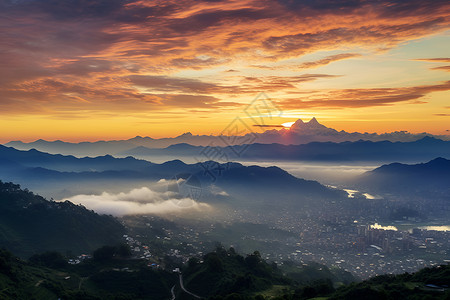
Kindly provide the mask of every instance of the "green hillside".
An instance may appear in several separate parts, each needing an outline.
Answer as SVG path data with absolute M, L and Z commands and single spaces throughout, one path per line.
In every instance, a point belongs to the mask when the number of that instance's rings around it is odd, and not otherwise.
M 367 300 L 376 299 L 403 299 L 407 300 L 432 299 L 450 299 L 450 265 L 443 265 L 430 268 L 425 268 L 413 274 L 387 275 L 377 276 L 366 281 L 356 284 L 352 284 L 339 288 L 328 300 L 349 299 L 358 299 L 362 297 Z
M 279 270 L 263 261 L 257 251 L 244 257 L 236 253 L 232 248 L 228 251 L 219 247 L 215 251 L 207 254 L 203 258 L 204 262 L 200 264 L 196 259 L 191 259 L 183 272 L 186 287 L 191 291 L 201 296 L 226 295 L 234 293 L 245 293 L 245 294 L 268 289 L 274 284 L 289 285 L 291 281 L 283 276 Z
M 269 299 L 280 300 L 301 300 L 305 299 L 338 300 L 352 300 L 356 299 L 373 300 L 418 300 L 427 299 L 446 300 L 450 299 L 450 265 L 442 265 L 434 267 L 421 269 L 417 272 L 412 274 L 384 275 L 377 276 L 362 282 L 343 285 L 336 289 L 332 288 L 324 282 L 317 281 L 297 289 L 293 292 L 289 292 Z
M 197 259 L 191 259 L 182 271 L 186 288 L 190 291 L 200 296 L 220 299 L 232 295 L 238 295 L 243 299 L 249 299 L 265 297 L 270 298 L 281 294 L 285 291 L 294 291 L 310 285 L 325 285 L 328 292 L 334 290 L 333 285 L 344 282 L 349 282 L 355 280 L 351 274 L 342 270 L 338 271 L 330 271 L 326 266 L 318 264 L 298 265 L 291 263 L 287 266 L 279 267 L 274 263 L 270 264 L 263 260 L 257 251 L 244 257 L 236 253 L 232 247 L 228 250 L 218 246 L 215 251 L 205 255 L 201 262 Z
M 22 190 L 19 185 L 11 183 L 4 183 L 0 181 L 0 246 L 22 257 L 27 257 L 33 254 L 51 250 L 67 254 L 77 254 L 86 253 L 106 244 L 116 244 L 120 242 L 122 236 L 125 232 L 125 228 L 112 216 L 99 215 L 81 206 L 76 205 L 70 202 L 59 202 L 49 201 L 27 190 Z
M 43 266 L 36 266 L 21 260 L 4 250 L 0 250 L 0 299 L 6 299 L 4 300 L 15 299 L 56 299 L 63 294 L 68 298 L 84 297 L 84 293 L 77 291 L 78 287 L 79 278 L 74 276 L 67 279 L 68 274 L 64 272 L 60 272 L 42 267 Z
M 168 299 L 170 295 L 170 288 L 176 281 L 176 276 L 162 270 L 154 270 L 148 267 L 143 261 L 115 258 L 100 261 L 93 259 L 78 265 L 68 265 L 65 261 L 61 264 L 59 260 L 60 255 L 48 255 L 52 253 L 35 256 L 29 262 L 21 260 L 5 250 L 0 250 L 0 299 L 34 299 L 38 300 L 69 299 L 124 299 Z M 45 264 L 55 265 L 55 261 L 59 262 L 57 267 L 51 268 L 46 267 Z

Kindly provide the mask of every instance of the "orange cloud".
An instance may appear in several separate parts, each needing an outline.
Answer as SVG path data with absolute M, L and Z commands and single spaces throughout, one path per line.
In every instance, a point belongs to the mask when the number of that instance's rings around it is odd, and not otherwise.
M 393 105 L 400 102 L 417 103 L 425 103 L 421 98 L 432 92 L 450 90 L 450 80 L 441 84 L 411 87 L 391 88 L 359 89 L 350 89 L 334 90 L 323 93 L 319 91 L 308 97 L 303 97 L 299 99 L 293 99 L 281 100 L 278 103 L 282 109 L 294 109 L 317 108 L 331 109 L 338 108 L 354 108 Z
M 437 62 L 450 62 L 450 58 L 422 58 L 420 59 L 414 59 L 418 61 Z
M 395 0 L 371 2 L 322 0 L 318 1 L 256 0 L 239 1 L 235 0 L 201 1 L 194 0 L 148 1 L 97 0 L 85 2 L 48 0 L 2 1 L 0 5 L 0 55 L 2 62 L 0 69 L 0 114 L 29 113 L 39 112 L 73 114 L 79 111 L 103 111 L 111 113 L 171 109 L 175 106 L 216 110 L 240 105 L 223 99 L 223 95 L 247 95 L 262 90 L 287 94 L 300 88 L 302 83 L 320 78 L 333 78 L 337 75 L 317 74 L 305 74 L 298 76 L 277 76 L 270 73 L 261 73 L 228 81 L 218 76 L 206 76 L 202 78 L 176 74 L 187 69 L 206 70 L 217 68 L 239 71 L 235 62 L 245 61 L 245 65 L 260 65 L 321 50 L 339 50 L 353 46 L 375 49 L 393 47 L 401 43 L 439 32 L 449 27 L 450 5 L 447 1 L 407 1 Z M 418 100 L 432 88 L 417 88 L 342 90 L 336 95 L 326 93 L 296 102 L 284 102 L 285 107 L 353 107 L 373 105 L 390 105 L 397 102 Z M 303 63 L 302 68 L 312 68 L 360 55 L 353 53 L 343 53 L 312 62 Z
M 333 62 L 350 58 L 358 57 L 362 55 L 361 54 L 353 53 L 341 53 L 343 54 L 331 55 L 319 60 L 307 62 L 305 62 L 300 65 L 300 68 L 306 69 L 309 68 L 316 68 L 322 66 L 327 65 Z
M 450 65 L 445 65 L 447 66 L 441 66 L 430 68 L 433 70 L 440 70 L 448 72 L 450 72 Z

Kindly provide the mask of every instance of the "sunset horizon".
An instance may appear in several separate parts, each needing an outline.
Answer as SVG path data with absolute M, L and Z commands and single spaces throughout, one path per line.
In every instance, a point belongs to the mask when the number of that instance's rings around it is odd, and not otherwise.
M 393 124 L 386 125 L 378 123 L 384 121 L 379 121 L 371 126 L 374 126 L 373 130 L 360 129 L 361 124 L 366 122 L 356 121 L 359 127 L 347 125 L 352 121 L 323 121 L 314 117 L 310 118 L 298 118 L 293 121 L 277 124 L 268 124 L 263 127 L 259 127 L 251 122 L 248 122 L 250 126 L 243 132 L 236 135 L 241 136 L 251 133 L 261 134 L 267 131 L 280 130 L 287 131 L 291 128 L 285 124 L 294 124 L 296 121 L 301 120 L 306 123 L 315 118 L 320 124 L 337 131 L 343 131 L 349 133 L 374 134 L 382 135 L 385 134 L 394 134 L 400 132 L 404 132 L 413 135 L 418 135 L 425 134 L 431 136 L 438 136 L 446 139 L 450 139 L 450 130 L 444 130 L 435 132 L 423 130 L 425 127 L 421 127 L 422 131 L 411 131 L 403 129 L 404 122 L 400 122 L 398 129 L 389 130 Z M 13 141 L 19 141 L 29 143 L 41 140 L 50 142 L 59 141 L 72 143 L 91 142 L 103 141 L 128 140 L 137 137 L 157 139 L 174 138 L 189 134 L 196 136 L 207 136 L 216 137 L 222 135 L 232 135 L 223 131 L 229 124 L 223 123 L 223 127 L 218 129 L 217 132 L 205 131 L 199 130 L 199 132 L 188 130 L 175 130 L 171 135 L 171 132 L 160 133 L 156 132 L 152 135 L 144 131 L 136 130 L 142 134 L 120 135 L 100 136 L 91 136 L 87 133 L 81 132 L 79 137 L 75 134 L 72 136 L 68 135 L 56 136 L 51 135 L 45 138 L 45 135 L 27 136 L 20 138 L 16 135 L 11 139 L 4 138 L 0 139 L 0 143 L 5 143 Z M 276 120 L 276 118 L 266 118 L 269 120 Z M 291 118 L 287 118 L 282 121 L 286 120 L 291 120 Z M 386 131 L 381 129 L 386 127 Z M 364 128 L 371 128 L 373 127 L 361 127 Z

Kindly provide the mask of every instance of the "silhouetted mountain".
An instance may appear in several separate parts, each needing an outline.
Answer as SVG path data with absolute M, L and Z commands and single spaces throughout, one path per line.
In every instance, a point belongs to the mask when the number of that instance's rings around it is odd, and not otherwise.
M 23 150 L 37 149 L 41 151 L 56 154 L 75 155 L 80 157 L 83 156 L 98 156 L 108 154 L 112 154 L 132 148 L 137 146 L 133 142 L 121 141 L 108 141 L 86 142 L 75 143 L 65 142 L 59 140 L 55 141 L 46 141 L 41 139 L 34 142 L 26 143 L 19 141 L 12 141 L 4 145 Z
M 308 122 L 304 122 L 303 120 L 299 119 L 289 128 L 289 133 L 299 135 L 318 136 L 338 134 L 338 131 L 335 130 L 331 128 L 329 128 L 319 123 L 315 117 L 314 117 Z
M 287 146 L 278 144 L 255 144 L 249 145 L 247 151 L 242 151 L 242 146 L 234 146 L 236 153 L 242 153 L 241 157 L 247 159 L 299 160 L 310 161 L 382 161 L 403 160 L 401 161 L 431 159 L 437 156 L 441 156 L 450 157 L 450 141 L 444 141 L 429 137 L 424 138 L 413 142 L 398 142 L 382 141 L 378 142 L 366 141 L 344 142 L 340 143 L 326 142 L 322 143 L 318 142 L 314 142 L 303 145 L 291 145 Z
M 161 156 L 184 157 L 190 157 L 199 156 L 204 147 L 200 146 L 195 146 L 185 143 L 175 144 L 170 146 L 166 148 L 149 148 L 142 146 L 137 147 L 123 152 L 117 153 L 118 155 L 141 156 Z
M 436 197 L 450 199 L 450 160 L 440 157 L 425 163 L 415 164 L 411 165 L 398 163 L 394 163 L 382 166 L 366 173 L 362 175 L 358 181 L 358 185 L 374 190 L 403 195 L 419 195 L 431 200 Z
M 38 140 L 34 142 L 26 143 L 19 141 L 12 141 L 4 145 L 23 150 L 38 149 L 38 150 L 54 154 L 74 155 L 78 157 L 89 156 L 99 156 L 107 154 L 113 155 L 119 153 L 126 152 L 126 151 L 140 146 L 148 148 L 164 148 L 175 144 L 186 143 L 205 146 L 218 139 L 216 136 L 194 135 L 187 133 L 174 138 L 168 138 L 154 139 L 150 137 L 143 137 L 137 136 L 128 140 L 108 141 L 86 142 L 74 143 L 58 141 L 52 141 Z
M 217 184 L 228 192 L 232 196 L 237 199 L 240 199 L 242 204 L 249 208 L 279 209 L 281 202 L 286 207 L 294 209 L 318 207 L 336 200 L 346 199 L 347 196 L 345 192 L 335 189 L 328 188 L 315 181 L 306 180 L 294 177 L 287 172 L 277 167 L 269 167 L 249 166 L 245 167 L 233 168 L 224 173 Z
M 306 144 L 312 142 L 335 142 L 356 141 L 360 140 L 377 142 L 378 141 L 405 142 L 415 141 L 426 136 L 434 136 L 427 133 L 412 134 L 405 131 L 400 131 L 380 134 L 374 133 L 347 132 L 343 130 L 339 131 L 325 126 L 319 123 L 316 118 L 312 118 L 309 122 L 305 122 L 299 118 L 289 129 L 273 130 L 264 131 L 264 133 L 258 134 L 257 142 L 267 144 L 275 143 L 287 145 L 291 144 L 293 145 Z M 449 140 L 450 136 L 435 136 L 433 137 Z
M 33 148 L 50 153 L 57 154 L 74 155 L 79 157 L 84 156 L 96 156 L 108 154 L 129 153 L 129 155 L 140 153 L 143 155 L 156 155 L 156 153 L 148 152 L 146 149 L 138 147 L 152 148 L 166 148 L 172 145 L 179 144 L 189 144 L 195 146 L 207 146 L 213 144 L 222 147 L 241 145 L 243 140 L 248 140 L 263 144 L 299 145 L 314 142 L 333 142 L 338 143 L 347 141 L 354 142 L 361 140 L 377 142 L 381 141 L 402 142 L 412 142 L 431 135 L 427 133 L 413 134 L 403 131 L 380 134 L 338 131 L 320 124 L 314 117 L 309 122 L 305 122 L 300 119 L 295 122 L 290 128 L 284 128 L 280 130 L 269 130 L 259 134 L 256 129 L 250 134 L 244 137 L 240 136 L 232 136 L 225 139 L 221 139 L 217 136 L 209 135 L 194 135 L 189 132 L 173 138 L 168 138 L 154 139 L 150 137 L 142 137 L 138 136 L 127 140 L 105 141 L 72 143 L 59 141 L 49 141 L 39 140 L 29 143 L 24 143 L 20 141 L 12 141 L 4 145 L 10 146 L 22 150 L 29 150 Z M 449 140 L 450 136 L 435 136 L 433 137 L 445 140 Z
M 218 153 L 222 153 L 225 157 L 235 160 L 253 160 L 324 161 L 405 161 L 403 162 L 422 160 L 428 160 L 438 156 L 450 157 L 450 141 L 445 141 L 429 137 L 425 137 L 413 142 L 396 142 L 384 141 L 376 142 L 359 140 L 361 141 L 336 143 L 332 142 L 314 142 L 306 144 L 298 145 L 266 144 L 256 143 L 249 145 L 240 145 L 218 148 Z M 150 149 L 141 146 L 119 154 L 150 158 L 154 156 L 182 157 L 201 158 L 203 154 L 211 150 L 208 148 L 186 144 L 176 144 L 163 149 Z
M 116 244 L 120 241 L 125 229 L 117 220 L 109 216 L 99 215 L 81 206 L 75 205 L 69 202 L 56 202 L 47 200 L 26 190 L 22 190 L 19 185 L 0 182 L 0 246 L 5 248 L 20 256 L 28 256 L 32 254 L 49 250 L 63 252 L 82 253 L 89 252 L 105 244 Z
M 93 158 L 88 157 L 80 158 L 72 156 L 67 156 L 56 154 L 55 155 L 41 152 L 35 149 L 33 149 L 26 151 L 21 151 L 11 147 L 7 147 L 0 145 L 0 159 L 5 162 L 5 167 L 7 160 L 10 167 L 12 163 L 18 164 L 24 167 L 41 167 L 55 170 L 79 172 L 84 171 L 95 171 L 99 172 L 107 170 L 139 170 L 152 165 L 150 162 L 142 160 L 138 160 L 131 157 L 123 158 L 115 158 L 110 155 L 101 156 Z

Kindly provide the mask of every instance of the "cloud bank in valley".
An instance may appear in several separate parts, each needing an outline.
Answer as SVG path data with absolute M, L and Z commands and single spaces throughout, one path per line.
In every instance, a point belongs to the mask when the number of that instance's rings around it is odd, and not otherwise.
M 123 192 L 116 194 L 105 192 L 99 195 L 92 195 L 80 194 L 60 201 L 68 200 L 73 203 L 80 204 L 101 214 L 110 214 L 116 216 L 139 214 L 168 214 L 182 212 L 188 212 L 210 210 L 211 206 L 205 203 L 199 202 L 189 198 L 177 198 L 177 194 L 170 192 L 156 192 L 146 187 L 142 187 L 127 192 Z

